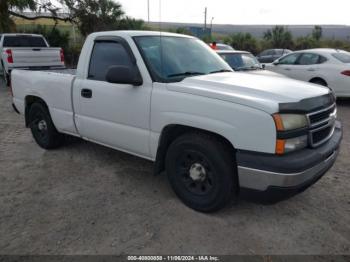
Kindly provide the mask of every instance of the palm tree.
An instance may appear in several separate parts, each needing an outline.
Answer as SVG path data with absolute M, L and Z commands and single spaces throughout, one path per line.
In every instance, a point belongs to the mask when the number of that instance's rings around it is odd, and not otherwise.
M 292 48 L 293 46 L 293 40 L 291 32 L 285 27 L 283 26 L 275 26 L 274 28 L 267 30 L 264 34 L 264 39 L 269 42 L 272 47 L 277 48 Z
M 323 30 L 321 26 L 315 26 L 312 32 L 312 37 L 317 41 L 318 41 L 322 38 L 323 32 Z

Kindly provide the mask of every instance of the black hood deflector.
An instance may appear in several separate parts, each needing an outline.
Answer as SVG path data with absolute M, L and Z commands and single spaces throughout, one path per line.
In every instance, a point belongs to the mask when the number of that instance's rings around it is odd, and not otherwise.
M 298 102 L 286 103 L 280 103 L 279 106 L 279 112 L 282 113 L 308 113 L 322 109 L 326 107 L 330 106 L 335 103 L 336 99 L 332 92 L 330 93 L 325 95 L 311 98 L 304 99 Z

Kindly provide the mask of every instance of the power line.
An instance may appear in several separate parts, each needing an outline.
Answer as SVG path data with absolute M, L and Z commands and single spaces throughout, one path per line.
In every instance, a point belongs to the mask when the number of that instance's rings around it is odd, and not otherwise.
M 148 24 L 150 21 L 150 0 L 147 0 L 147 5 L 148 19 Z

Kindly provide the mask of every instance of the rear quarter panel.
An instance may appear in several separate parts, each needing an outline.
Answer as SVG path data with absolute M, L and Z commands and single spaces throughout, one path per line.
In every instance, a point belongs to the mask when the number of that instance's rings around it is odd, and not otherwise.
M 26 100 L 26 96 L 35 96 L 44 100 L 48 107 L 53 121 L 57 129 L 61 132 L 72 134 L 77 134 L 73 119 L 73 110 L 71 96 L 71 89 L 75 76 L 67 74 L 62 74 L 50 72 L 39 71 L 13 70 L 11 75 L 13 94 L 13 101 L 17 108 L 21 114 L 25 114 Z

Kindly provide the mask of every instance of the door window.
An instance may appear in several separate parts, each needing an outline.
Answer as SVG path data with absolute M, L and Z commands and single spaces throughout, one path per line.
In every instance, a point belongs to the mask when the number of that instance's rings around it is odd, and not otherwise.
M 336 53 L 332 54 L 333 58 L 334 56 L 335 58 L 343 63 L 350 63 L 350 53 Z
M 320 60 L 320 56 L 316 54 L 310 53 L 306 53 L 302 54 L 298 62 L 298 65 L 312 65 L 319 64 Z
M 275 55 L 275 50 L 268 50 L 265 55 L 270 56 Z
M 88 78 L 89 79 L 93 80 L 106 81 L 106 76 L 108 69 L 112 66 L 127 66 L 132 67 L 132 61 L 127 51 L 122 44 L 117 42 L 107 41 L 100 41 L 95 43 L 92 53 L 90 62 Z
M 295 53 L 297 54 L 291 54 L 286 56 L 279 60 L 279 64 L 286 65 L 291 65 L 295 64 L 300 55 L 301 54 Z

